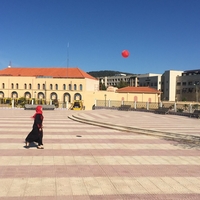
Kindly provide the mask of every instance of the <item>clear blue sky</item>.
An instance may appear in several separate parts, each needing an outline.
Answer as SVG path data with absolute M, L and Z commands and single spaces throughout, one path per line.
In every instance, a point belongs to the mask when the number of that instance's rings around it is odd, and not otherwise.
M 86 72 L 104 70 L 113 70 L 138 74 L 147 73 L 162 73 L 166 70 L 187 70 L 200 68 L 200 0 L 0 0 L 0 69 L 6 68 L 11 60 L 12 67 L 78 67 Z M 126 48 L 130 53 L 129 58 L 122 58 L 121 53 Z

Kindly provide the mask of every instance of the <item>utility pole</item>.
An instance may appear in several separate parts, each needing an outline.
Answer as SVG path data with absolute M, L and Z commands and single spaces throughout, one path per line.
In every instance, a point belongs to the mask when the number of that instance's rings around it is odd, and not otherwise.
M 67 52 L 67 69 L 69 66 L 69 43 L 68 41 Z
M 195 82 L 194 86 L 195 85 L 196 98 L 196 102 L 198 102 L 198 89 L 199 81 Z

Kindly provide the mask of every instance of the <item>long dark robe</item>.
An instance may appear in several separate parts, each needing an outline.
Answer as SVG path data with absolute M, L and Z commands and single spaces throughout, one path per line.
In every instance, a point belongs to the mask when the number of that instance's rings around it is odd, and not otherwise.
M 40 145 L 43 145 L 43 132 L 42 127 L 43 119 L 43 115 L 41 114 L 36 114 L 34 117 L 34 121 L 33 125 L 32 130 L 28 135 L 25 140 L 25 141 L 30 143 L 33 142 L 37 142 L 39 146 Z M 41 127 L 41 131 L 39 130 Z

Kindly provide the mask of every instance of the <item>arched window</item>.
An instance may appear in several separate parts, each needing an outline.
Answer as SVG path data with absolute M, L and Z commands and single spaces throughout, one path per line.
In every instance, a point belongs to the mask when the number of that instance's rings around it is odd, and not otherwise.
M 69 90 L 72 90 L 71 84 L 69 84 Z
M 18 93 L 15 91 L 11 93 L 11 97 L 14 98 L 18 98 Z
M 17 90 L 19 88 L 19 84 L 17 82 L 16 87 Z
M 54 85 L 50 84 L 50 90 L 53 90 L 53 86 Z
M 45 88 L 45 84 L 43 84 L 43 90 L 47 89 Z
M 2 88 L 5 89 L 5 85 L 6 84 L 2 83 Z
M 32 85 L 30 83 L 29 85 L 29 89 L 32 89 Z
M 66 90 L 66 84 L 63 84 L 63 90 Z
M 58 90 L 58 84 L 55 84 L 55 89 Z
M 77 93 L 74 95 L 74 100 L 81 100 L 82 98 L 81 94 Z
M 12 82 L 11 87 L 11 89 L 14 89 L 14 84 Z
M 74 86 L 74 90 L 78 89 L 77 88 L 75 83 Z
M 40 84 L 38 84 L 38 91 L 40 88 Z
M 81 86 L 79 86 L 81 91 L 82 91 L 82 84 L 79 85 Z
M 24 84 L 24 89 L 27 89 L 27 84 Z

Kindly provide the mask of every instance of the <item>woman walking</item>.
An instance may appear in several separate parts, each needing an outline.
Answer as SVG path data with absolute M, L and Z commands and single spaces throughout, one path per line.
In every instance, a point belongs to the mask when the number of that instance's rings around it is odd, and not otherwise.
M 29 148 L 30 143 L 35 142 L 39 143 L 38 144 L 37 148 L 39 149 L 43 149 L 44 148 L 43 145 L 43 119 L 44 119 L 42 110 L 42 106 L 37 106 L 36 109 L 36 113 L 31 117 L 35 120 L 34 121 L 33 125 L 32 130 L 28 135 L 25 140 L 26 146 L 26 148 Z

